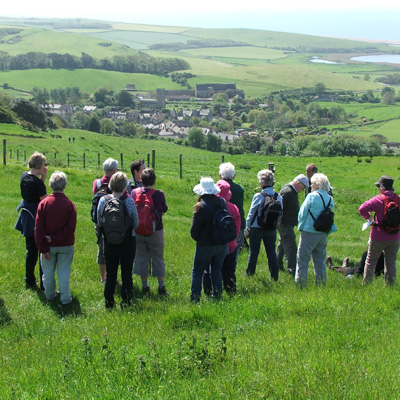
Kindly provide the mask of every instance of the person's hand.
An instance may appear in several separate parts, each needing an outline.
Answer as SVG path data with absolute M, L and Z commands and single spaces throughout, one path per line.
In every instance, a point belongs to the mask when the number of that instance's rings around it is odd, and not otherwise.
M 43 253 L 43 257 L 47 260 L 50 260 L 50 253 L 49 252 L 47 253 Z
M 250 232 L 248 228 L 247 227 L 244 231 L 244 236 L 245 238 L 249 238 Z
M 47 171 L 47 166 L 44 166 L 42 170 L 40 176 L 41 174 L 41 180 L 44 182 L 46 178 L 48 170 Z
M 52 241 L 51 236 L 49 235 L 45 235 L 45 237 L 48 243 L 51 243 Z

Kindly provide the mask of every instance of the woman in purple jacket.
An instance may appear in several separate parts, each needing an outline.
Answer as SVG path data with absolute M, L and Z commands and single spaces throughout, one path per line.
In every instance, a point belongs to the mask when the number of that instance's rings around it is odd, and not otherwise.
M 389 199 L 389 201 L 396 201 L 399 208 L 399 196 L 394 193 L 393 182 L 393 178 L 383 175 L 375 184 L 378 188 L 380 194 L 367 201 L 360 206 L 359 212 L 362 217 L 367 220 L 374 221 L 370 233 L 368 253 L 364 273 L 364 284 L 372 282 L 377 262 L 382 252 L 384 252 L 385 260 L 384 274 L 386 283 L 394 285 L 396 277 L 396 259 L 400 244 L 400 230 L 395 233 L 388 233 L 383 226 L 384 215 L 385 199 Z M 372 217 L 371 212 L 376 214 Z

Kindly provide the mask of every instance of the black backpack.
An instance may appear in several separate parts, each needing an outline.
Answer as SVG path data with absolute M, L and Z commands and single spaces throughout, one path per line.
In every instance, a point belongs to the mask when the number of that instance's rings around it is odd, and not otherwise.
M 393 199 L 390 199 L 383 194 L 380 194 L 384 204 L 384 213 L 382 223 L 378 223 L 386 232 L 393 235 L 398 233 L 400 229 L 400 217 L 399 200 L 399 196 L 395 194 L 394 195 Z
M 132 227 L 130 218 L 126 211 L 126 207 L 123 201 L 128 197 L 122 196 L 118 199 L 109 196 L 104 207 L 100 222 L 102 230 L 108 243 L 115 244 L 121 244 L 129 234 L 131 234 Z
M 324 208 L 321 212 L 317 218 L 315 218 L 311 212 L 312 211 L 309 211 L 311 216 L 314 221 L 313 227 L 317 231 L 328 233 L 331 229 L 333 225 L 334 221 L 334 214 L 330 207 L 331 202 L 332 198 L 330 197 L 328 204 L 326 206 L 322 195 L 318 193 L 323 203 Z
M 265 197 L 264 201 L 262 205 L 262 209 L 260 214 L 257 213 L 257 222 L 260 228 L 267 230 L 273 230 L 278 229 L 280 225 L 283 212 L 282 204 L 278 199 L 278 193 L 276 192 L 271 196 L 262 191 L 261 194 Z
M 97 218 L 97 213 L 98 205 L 100 200 L 103 196 L 111 193 L 111 191 L 108 186 L 108 183 L 101 183 L 101 179 L 97 179 L 96 182 L 96 186 L 97 190 L 92 200 L 91 214 L 91 218 L 94 223 L 96 224 L 98 223 Z
M 205 202 L 201 200 L 201 204 L 207 208 L 213 213 L 212 222 L 212 237 L 213 241 L 217 244 L 226 244 L 237 238 L 236 231 L 236 227 L 234 219 L 227 209 L 226 203 L 223 199 L 219 199 L 220 201 L 219 205 L 213 208 Z

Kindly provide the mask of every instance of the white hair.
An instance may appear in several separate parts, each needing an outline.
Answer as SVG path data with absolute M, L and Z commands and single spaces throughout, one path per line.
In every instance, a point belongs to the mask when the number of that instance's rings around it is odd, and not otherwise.
M 65 188 L 67 184 L 67 179 L 65 173 L 60 171 L 55 171 L 51 176 L 49 180 L 49 184 L 51 188 L 54 192 L 62 192 Z
M 219 168 L 219 174 L 222 180 L 223 179 L 234 179 L 235 175 L 235 168 L 233 164 L 229 162 L 225 163 L 222 163 Z
M 113 172 L 113 171 L 118 169 L 118 161 L 112 158 L 109 158 L 105 160 L 103 164 L 103 169 L 105 173 L 109 172 Z
M 330 190 L 330 183 L 326 175 L 325 175 L 321 173 L 315 173 L 311 178 L 311 183 L 315 185 L 317 190 L 323 190 L 327 192 L 331 191 Z
M 267 169 L 265 169 L 260 171 L 257 173 L 258 181 L 263 187 L 272 187 L 274 184 L 274 174 L 271 170 Z

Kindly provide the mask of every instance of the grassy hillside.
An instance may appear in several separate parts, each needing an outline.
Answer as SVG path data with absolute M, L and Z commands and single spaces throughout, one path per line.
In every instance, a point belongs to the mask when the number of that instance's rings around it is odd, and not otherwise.
M 106 23 L 111 27 L 106 29 L 80 29 L 76 27 L 79 23 L 96 25 L 96 21 L 82 20 L 22 20 L 1 18 L 0 23 L 22 27 L 22 33 L 5 36 L 0 44 L 0 51 L 5 51 L 12 55 L 31 51 L 69 53 L 79 56 L 84 52 L 98 58 L 130 54 L 138 50 L 158 57 L 180 57 L 189 62 L 191 67 L 190 72 L 198 76 L 189 81 L 192 86 L 197 83 L 216 82 L 233 82 L 250 97 L 265 95 L 272 91 L 314 86 L 315 82 L 323 82 L 328 89 L 335 90 L 345 89 L 359 91 L 379 88 L 372 78 L 397 71 L 395 66 L 385 66 L 368 63 L 357 63 L 350 61 L 350 57 L 355 54 L 386 53 L 398 51 L 394 46 L 341 39 L 258 30 L 242 29 L 205 29 L 117 23 Z M 82 85 L 81 89 L 93 92 L 101 85 L 110 88 L 119 87 L 118 78 L 112 73 L 101 71 L 92 71 L 90 79 L 81 79 L 80 72 L 70 71 L 67 79 L 64 71 L 58 71 L 60 77 L 50 74 L 45 78 L 48 89 L 73 82 Z M 139 76 L 135 74 L 123 82 L 123 87 L 128 83 L 135 83 L 146 89 L 153 89 L 157 87 L 174 88 L 174 84 L 146 75 Z M 197 39 L 196 47 L 174 51 L 168 50 L 149 50 L 149 46 L 156 44 L 186 43 Z M 27 81 L 35 83 L 24 88 L 28 90 L 35 86 L 44 86 L 37 83 L 36 71 L 23 71 Z M 315 56 L 336 62 L 340 64 L 314 64 L 309 61 Z M 369 81 L 363 80 L 366 72 L 372 77 Z M 230 44 L 214 44 L 226 40 L 231 40 Z M 0 80 L 11 85 L 1 73 Z M 63 24 L 63 29 L 55 30 L 59 23 Z M 74 25 L 74 29 L 68 29 L 68 23 Z M 231 45 L 240 42 L 243 46 Z M 99 86 L 97 81 L 104 81 Z M 99 45 L 106 43 L 110 46 Z
M 6 167 L 0 166 L 3 182 L 0 198 L 0 221 L 4 238 L 0 245 L 0 263 L 3 272 L 0 276 L 0 322 L 1 398 L 47 398 L 172 399 L 314 398 L 325 399 L 395 398 L 400 390 L 398 378 L 400 367 L 397 355 L 400 327 L 399 311 L 400 295 L 398 282 L 392 289 L 384 288 L 382 279 L 376 279 L 371 286 L 363 287 L 359 278 L 349 279 L 329 270 L 327 288 L 315 288 L 311 268 L 307 290 L 299 291 L 288 274 L 282 273 L 277 284 L 270 281 L 265 254 L 261 252 L 256 275 L 251 279 L 245 278 L 248 251 L 241 252 L 237 269 L 238 293 L 233 297 L 223 296 L 221 303 L 203 299 L 198 307 L 189 303 L 190 277 L 194 243 L 189 234 L 193 205 L 196 199 L 192 189 L 201 177 L 210 175 L 217 179 L 221 155 L 182 147 L 168 142 L 125 139 L 75 131 L 57 131 L 61 138 L 52 138 L 50 133 L 26 137 L 24 132 L 1 126 L 9 148 L 13 148 L 13 158 Z M 91 181 L 102 173 L 97 167 L 97 153 L 101 152 L 101 160 L 109 156 L 117 158 L 124 152 L 125 170 L 132 159 L 145 156 L 156 149 L 157 187 L 164 191 L 169 207 L 165 217 L 165 256 L 167 268 L 166 284 L 171 296 L 165 302 L 154 295 L 147 299 L 141 297 L 139 279 L 134 275 L 134 304 L 126 310 L 104 311 L 103 292 L 95 259 L 96 249 L 95 236 L 89 214 Z M 35 149 L 47 152 L 50 174 L 57 168 L 67 172 L 69 182 L 65 193 L 76 203 L 78 215 L 74 261 L 71 274 L 72 308 L 63 310 L 58 302 L 46 306 L 42 293 L 24 290 L 24 240 L 13 228 L 17 215 L 15 209 L 20 199 L 19 176 L 26 168 L 22 155 L 25 150 L 29 154 Z M 339 231 L 329 237 L 328 252 L 338 265 L 346 255 L 354 266 L 366 246 L 369 232 L 361 232 L 362 221 L 357 212 L 359 204 L 377 193 L 373 184 L 382 173 L 394 176 L 398 187 L 398 160 L 394 158 L 374 158 L 371 164 L 357 162 L 356 158 L 311 159 L 247 156 L 228 157 L 237 167 L 236 181 L 245 186 L 245 210 L 248 210 L 252 196 L 257 190 L 256 173 L 270 162 L 276 163 L 276 190 L 303 171 L 307 163 L 313 161 L 329 178 L 334 188 L 335 218 Z M 64 165 L 66 151 L 75 154 L 88 153 L 96 166 L 69 168 Z M 178 155 L 183 153 L 184 175 L 182 180 L 178 178 Z M 68 143 L 69 136 L 75 136 L 75 143 Z M 150 279 L 153 292 L 157 281 Z M 19 148 L 20 161 L 14 157 Z

